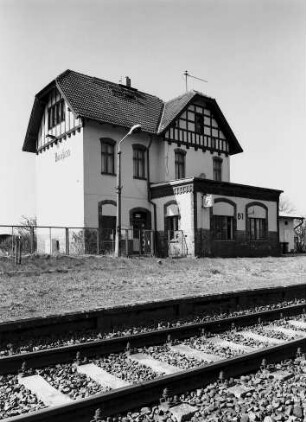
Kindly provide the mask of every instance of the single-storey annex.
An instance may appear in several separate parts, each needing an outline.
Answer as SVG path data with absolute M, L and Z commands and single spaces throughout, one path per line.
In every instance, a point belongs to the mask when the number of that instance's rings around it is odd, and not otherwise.
M 113 248 L 114 232 L 116 225 L 116 164 L 118 143 L 133 125 L 140 124 L 142 129 L 140 133 L 134 133 L 122 143 L 122 229 L 126 231 L 129 240 L 123 252 L 129 254 L 147 251 L 162 256 L 184 253 L 193 256 L 262 256 L 279 254 L 278 206 L 280 190 L 255 187 L 230 182 L 230 157 L 243 151 L 216 100 L 196 91 L 190 91 L 168 102 L 133 88 L 130 79 L 126 77 L 126 84 L 118 84 L 68 70 L 52 81 L 36 95 L 22 150 L 37 154 L 37 223 L 42 226 L 99 228 L 100 252 Z

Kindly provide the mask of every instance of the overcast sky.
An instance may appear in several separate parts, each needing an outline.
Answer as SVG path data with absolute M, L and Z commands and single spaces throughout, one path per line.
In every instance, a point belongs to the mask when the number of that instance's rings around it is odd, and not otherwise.
M 199 78 L 208 79 L 208 84 L 193 80 L 188 86 L 216 98 L 244 151 L 231 159 L 231 182 L 285 190 L 287 197 L 295 207 L 297 212 L 306 215 L 306 200 L 305 177 L 306 170 L 305 49 L 305 0 L 52 0 L 0 0 L 0 119 L 1 123 L 0 186 L 1 203 L 0 224 L 18 223 L 21 215 L 35 216 L 35 154 L 21 152 L 23 142 L 35 94 L 59 74 L 68 68 L 116 82 L 123 76 L 130 75 L 134 87 L 167 100 L 184 93 L 185 87 L 183 73 L 186 69 Z

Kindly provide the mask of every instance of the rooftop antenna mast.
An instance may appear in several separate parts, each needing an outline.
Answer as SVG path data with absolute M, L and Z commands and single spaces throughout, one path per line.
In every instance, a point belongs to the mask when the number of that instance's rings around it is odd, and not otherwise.
M 207 83 L 208 81 L 194 76 L 192 75 L 186 70 L 184 73 L 185 79 L 186 88 L 186 92 L 188 92 L 188 77 L 191 78 Z

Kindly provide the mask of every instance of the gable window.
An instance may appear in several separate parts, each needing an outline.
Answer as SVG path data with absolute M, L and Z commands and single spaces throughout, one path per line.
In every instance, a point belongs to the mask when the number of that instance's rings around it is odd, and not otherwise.
M 180 149 L 176 149 L 175 152 L 175 179 L 185 178 L 185 160 L 186 152 Z
M 204 117 L 203 115 L 199 113 L 195 113 L 195 132 L 198 134 L 203 135 L 204 133 Z
M 213 180 L 218 181 L 222 181 L 222 159 L 215 157 L 213 160 Z
M 114 175 L 115 173 L 115 141 L 110 139 L 101 139 L 101 173 L 104 174 L 109 174 Z
M 146 148 L 142 145 L 133 145 L 133 177 L 137 179 L 146 179 L 146 162 L 145 158 L 146 154 Z
M 57 102 L 48 109 L 48 129 L 51 129 L 60 123 L 65 120 L 65 104 L 63 99 Z
M 250 240 L 258 240 L 267 238 L 268 230 L 268 220 L 267 215 L 268 211 L 266 207 L 262 204 L 258 203 L 252 203 L 247 206 L 246 214 L 248 219 L 247 224 L 248 236 Z

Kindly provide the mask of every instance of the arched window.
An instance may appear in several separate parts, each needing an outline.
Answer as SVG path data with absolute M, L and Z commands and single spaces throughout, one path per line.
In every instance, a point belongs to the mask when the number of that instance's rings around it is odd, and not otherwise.
M 164 211 L 165 231 L 170 231 L 170 237 L 174 237 L 174 232 L 179 230 L 179 221 L 180 217 L 178 205 L 177 205 L 176 201 L 170 201 L 164 205 Z
M 213 236 L 215 240 L 234 240 L 235 236 L 236 218 L 235 220 L 236 212 L 236 204 L 233 202 L 225 198 L 218 198 L 214 200 L 214 205 L 212 211 L 212 224 Z
M 137 179 L 146 179 L 146 148 L 144 145 L 138 144 L 134 144 L 133 147 L 133 177 Z
M 109 138 L 102 138 L 100 139 L 101 145 L 101 173 L 103 174 L 107 174 L 114 175 L 115 173 L 115 141 Z
M 185 178 L 185 161 L 186 151 L 185 151 L 181 149 L 175 149 L 175 179 L 178 179 Z
M 247 228 L 248 236 L 250 240 L 257 240 L 266 239 L 268 235 L 268 210 L 267 206 L 258 202 L 254 202 L 247 205 L 246 208 L 247 224 Z

